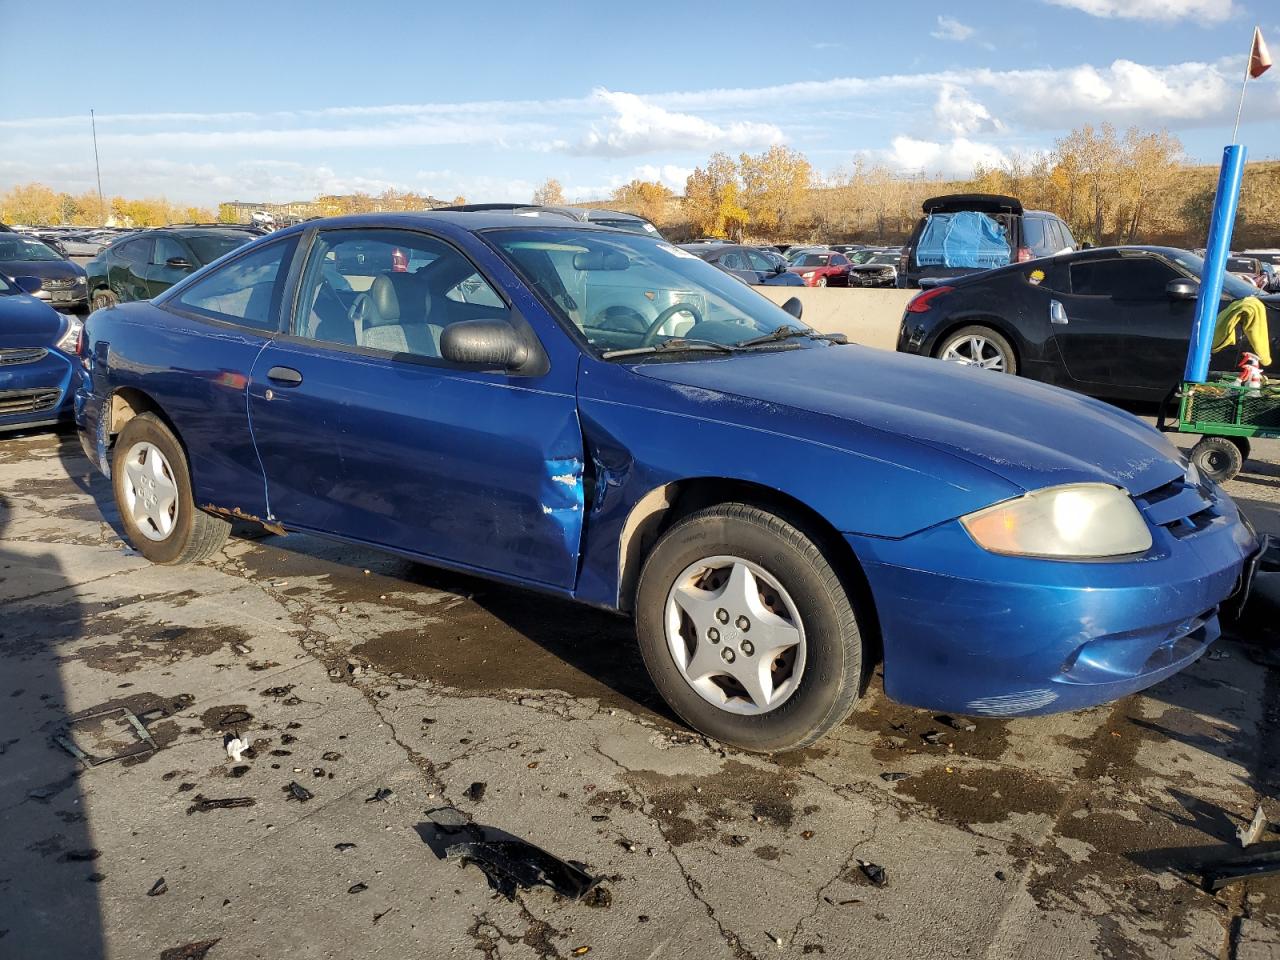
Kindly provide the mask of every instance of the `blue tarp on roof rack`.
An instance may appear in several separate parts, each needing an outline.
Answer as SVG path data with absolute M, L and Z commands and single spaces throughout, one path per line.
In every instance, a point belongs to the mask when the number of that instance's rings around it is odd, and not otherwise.
M 918 243 L 915 258 L 919 266 L 938 266 L 954 268 L 989 269 L 1006 265 L 1011 262 L 1011 248 L 1004 229 L 993 217 L 972 210 L 952 213 L 935 213 L 930 216 Z

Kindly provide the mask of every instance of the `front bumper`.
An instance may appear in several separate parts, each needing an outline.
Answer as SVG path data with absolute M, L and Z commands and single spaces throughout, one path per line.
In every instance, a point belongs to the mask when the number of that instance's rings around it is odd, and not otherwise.
M 27 429 L 61 423 L 71 419 L 76 367 L 70 357 L 50 348 L 38 359 L 28 362 L 0 364 L 0 431 Z
M 88 306 L 88 292 L 87 285 L 63 290 L 56 290 L 52 291 L 43 288 L 32 295 L 36 298 L 60 310 L 67 310 L 78 311 Z
M 969 715 L 1013 716 L 1061 712 L 1102 704 L 1150 686 L 1193 663 L 1220 634 L 1219 607 L 1240 591 L 1260 545 L 1225 495 L 1214 491 L 1213 517 L 1200 516 L 1200 528 L 1153 526 L 1154 547 L 1140 558 L 1116 562 L 1066 562 L 997 556 L 979 548 L 955 520 L 899 541 L 847 536 L 862 564 L 874 595 L 883 638 L 885 691 L 892 699 L 914 706 Z

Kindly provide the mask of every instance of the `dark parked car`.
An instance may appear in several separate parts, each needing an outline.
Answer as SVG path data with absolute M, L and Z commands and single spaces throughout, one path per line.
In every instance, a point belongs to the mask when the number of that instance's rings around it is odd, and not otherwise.
M 804 281 L 788 271 L 788 263 L 781 255 L 769 253 L 750 246 L 722 243 L 692 243 L 681 245 L 681 248 L 733 274 L 751 285 L 786 286 L 804 286 Z
M 30 277 L 39 280 L 39 286 L 31 285 L 30 294 L 60 309 L 75 310 L 83 308 L 87 300 L 87 283 L 84 269 L 72 262 L 44 242 L 15 232 L 0 234 L 0 276 L 14 285 L 19 278 Z
M 1160 247 L 1124 247 L 1092 249 L 972 275 L 922 292 L 907 306 L 898 339 L 898 350 L 1021 375 L 1101 397 L 1163 400 L 1180 381 L 1184 370 L 1203 260 L 1189 251 Z M 1280 298 L 1266 296 L 1273 354 L 1280 357 Z M 1261 293 L 1245 280 L 1227 274 L 1224 283 L 1224 301 Z M 1237 359 L 1234 351 L 1214 355 L 1214 369 L 1233 369 Z
M 1123 411 L 1038 384 L 843 344 L 804 325 L 797 316 L 698 258 L 654 238 L 547 217 L 437 212 L 317 220 L 265 236 L 155 298 L 94 312 L 85 325 L 75 414 L 86 455 L 110 477 L 125 535 L 155 563 L 192 562 L 217 550 L 233 516 L 370 546 L 532 590 L 634 614 L 639 647 L 656 687 L 683 719 L 718 741 L 771 752 L 811 743 L 849 714 L 880 649 L 888 696 L 946 712 L 1003 716 L 1077 709 L 1142 689 L 1195 661 L 1219 635 L 1217 609 L 1232 595 L 1259 543 L 1226 494 L 1199 480 L 1167 438 Z
M 1078 246 L 1068 227 L 1057 215 L 1046 211 L 1024 210 L 1020 201 L 1012 197 L 983 194 L 957 194 L 927 199 L 922 206 L 924 215 L 917 223 L 908 241 L 902 248 L 898 270 L 899 286 L 915 288 L 1002 266 L 1071 251 Z
M 129 301 L 151 299 L 196 270 L 254 239 L 259 234 L 239 227 L 199 226 L 195 227 L 165 227 L 129 234 L 115 241 L 86 265 L 92 308 L 98 309 Z
M 804 252 L 789 258 L 790 272 L 800 277 L 804 284 L 811 287 L 848 286 L 849 280 L 850 261 L 845 255 L 825 250 L 815 252 Z
M 848 278 L 848 286 L 875 287 L 886 287 L 893 288 L 897 286 L 897 270 L 900 254 L 896 251 L 861 250 L 848 255 L 851 263 Z
M 81 322 L 73 317 L 63 315 L 29 293 L 26 287 L 35 288 L 35 282 L 27 278 L 16 284 L 0 276 L 0 431 L 34 428 L 69 420 L 71 415 L 77 339 L 81 330 Z

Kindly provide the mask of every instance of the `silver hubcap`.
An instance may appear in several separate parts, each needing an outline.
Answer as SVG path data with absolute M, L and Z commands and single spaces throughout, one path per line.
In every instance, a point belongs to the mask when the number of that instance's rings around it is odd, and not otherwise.
M 690 565 L 676 579 L 665 602 L 664 623 L 669 650 L 684 679 L 704 699 L 723 710 L 740 715 L 757 715 L 776 709 L 795 692 L 803 675 L 806 648 L 804 628 L 794 603 L 774 577 L 754 563 L 732 556 L 715 556 Z
M 984 336 L 973 335 L 956 341 L 947 347 L 941 359 L 1004 373 L 1006 369 L 1004 353 Z
M 153 541 L 164 541 L 172 532 L 178 519 L 178 488 L 169 463 L 159 448 L 148 442 L 138 442 L 130 448 L 124 462 L 124 478 L 123 485 L 127 511 L 144 536 Z

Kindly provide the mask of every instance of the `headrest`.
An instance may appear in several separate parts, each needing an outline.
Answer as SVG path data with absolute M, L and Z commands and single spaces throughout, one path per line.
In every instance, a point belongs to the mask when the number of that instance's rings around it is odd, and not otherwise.
M 391 279 L 385 275 L 379 275 L 374 280 L 368 292 L 369 297 L 375 309 L 372 316 L 366 317 L 365 326 L 374 326 L 386 324 L 396 324 L 400 322 L 400 304 L 396 288 Z

